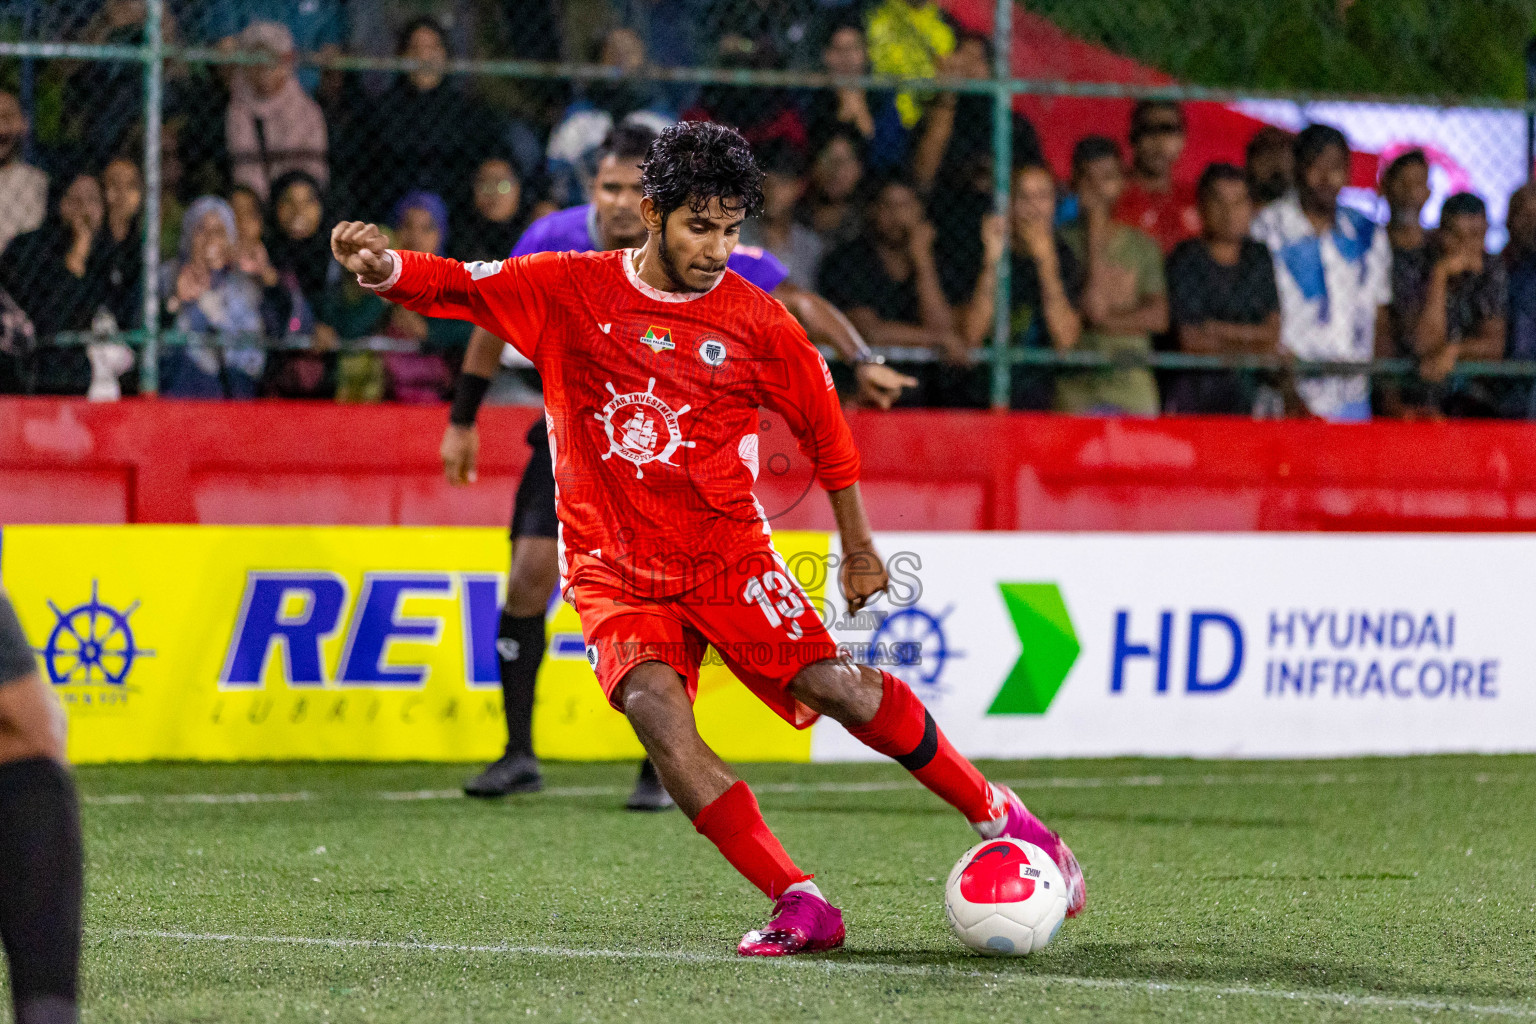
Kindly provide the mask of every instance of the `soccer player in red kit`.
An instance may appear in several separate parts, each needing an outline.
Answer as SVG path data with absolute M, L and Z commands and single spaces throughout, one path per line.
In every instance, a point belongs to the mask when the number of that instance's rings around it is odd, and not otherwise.
M 626 715 L 677 804 L 738 871 L 776 902 L 771 923 L 741 939 L 740 954 L 774 956 L 834 948 L 844 941 L 843 918 L 767 828 L 752 792 L 699 737 L 692 710 L 701 660 L 708 644 L 759 699 L 799 729 L 827 713 L 871 748 L 894 759 L 963 814 L 983 838 L 1009 836 L 1035 843 L 1051 854 L 1069 882 L 1069 913 L 1078 913 L 1086 899 L 1082 876 L 1072 852 L 1005 787 L 990 784 L 948 741 L 911 690 L 892 674 L 842 658 L 810 601 L 770 544 L 770 527 L 754 495 L 759 406 L 783 415 L 829 495 L 845 552 L 838 579 L 851 611 L 856 611 L 887 584 L 858 492 L 859 461 L 824 360 L 781 304 L 725 268 L 743 219 L 761 206 L 761 175 L 742 136 L 719 124 L 685 121 L 661 133 L 644 166 L 642 214 L 649 234 L 643 248 L 596 253 L 546 253 L 494 263 L 465 264 L 422 253 L 393 251 L 373 225 L 342 222 L 331 235 L 335 256 L 362 284 L 423 315 L 470 320 L 507 341 L 531 360 L 542 376 L 557 489 L 562 593 L 580 614 L 590 662 L 611 705 Z

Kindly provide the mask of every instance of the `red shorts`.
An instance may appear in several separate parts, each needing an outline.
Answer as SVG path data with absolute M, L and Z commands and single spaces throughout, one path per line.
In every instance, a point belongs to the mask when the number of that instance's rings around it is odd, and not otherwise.
M 617 710 L 616 691 L 629 671 L 643 662 L 655 661 L 671 666 L 683 677 L 690 701 L 696 698 L 700 667 L 708 647 L 713 646 L 726 666 L 757 697 L 796 728 L 808 728 L 819 716 L 791 696 L 787 686 L 805 664 L 838 657 L 838 650 L 816 609 L 775 552 L 767 548 L 729 567 L 692 591 L 674 598 L 653 599 L 634 597 L 611 570 L 589 558 L 573 576 L 567 591 L 580 617 L 589 661 L 608 700 Z

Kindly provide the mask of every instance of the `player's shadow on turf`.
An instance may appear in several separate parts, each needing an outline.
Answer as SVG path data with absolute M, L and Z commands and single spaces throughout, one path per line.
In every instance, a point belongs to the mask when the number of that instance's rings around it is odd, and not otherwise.
M 1407 997 L 1457 996 L 1487 998 L 1530 999 L 1530 990 L 1505 983 L 1472 983 L 1428 984 L 1397 971 L 1370 967 L 1344 953 L 1332 954 L 1320 950 L 1308 957 L 1274 956 L 1239 944 L 1204 941 L 1175 948 L 1171 943 L 1124 942 L 1065 944 L 1044 956 L 1040 966 L 1079 976 L 1175 982 L 1182 981 L 1221 982 L 1235 985 L 1268 983 L 1282 987 L 1329 989 L 1363 989 L 1387 995 Z
M 835 815 L 864 814 L 886 816 L 899 816 L 955 818 L 955 811 L 941 802 L 931 806 L 897 807 L 850 803 L 808 801 L 770 805 L 770 813 L 774 815 L 807 814 L 831 814 Z
M 1273 817 L 1194 815 L 1175 815 L 1141 812 L 1098 812 L 1064 809 L 1054 810 L 1047 817 L 1054 822 L 1060 820 L 1119 824 L 1252 829 L 1310 827 L 1314 823 Z M 854 802 L 810 800 L 772 804 L 772 814 L 866 814 L 886 816 L 893 815 L 915 817 L 952 817 L 954 812 L 946 805 L 881 806 Z
M 1282 990 L 1363 991 L 1391 998 L 1458 998 L 1530 1000 L 1531 989 L 1508 984 L 1424 984 L 1395 971 L 1374 969 L 1343 957 L 1321 953 L 1309 958 L 1272 956 L 1241 945 L 1204 941 L 1177 947 L 1170 943 L 1132 942 L 1075 943 L 1065 936 L 1047 950 L 1026 959 L 978 957 L 955 951 L 847 949 L 827 956 L 872 966 L 945 968 L 991 974 L 1092 979 L 1125 983 L 1166 984 L 1195 984 L 1264 987 Z
M 1063 820 L 1119 824 L 1248 829 L 1274 829 L 1313 827 L 1313 822 L 1271 817 L 1212 815 L 1166 814 L 1139 812 L 1121 812 L 1117 813 L 1062 809 L 1053 811 L 1047 817 L 1053 822 Z
M 1231 882 L 1236 881 L 1254 881 L 1284 883 L 1297 882 L 1341 882 L 1356 881 L 1365 882 L 1388 881 L 1415 881 L 1418 877 L 1418 873 L 1373 872 L 1369 873 L 1301 874 L 1282 874 L 1248 873 L 1200 876 L 1203 881 Z

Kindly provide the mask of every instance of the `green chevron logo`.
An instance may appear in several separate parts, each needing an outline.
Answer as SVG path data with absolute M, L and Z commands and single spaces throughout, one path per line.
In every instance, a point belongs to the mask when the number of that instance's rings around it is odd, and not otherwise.
M 1046 711 L 1065 680 L 1080 651 L 1080 645 L 1059 588 L 1055 583 L 999 583 L 999 588 L 1022 645 L 1020 655 L 988 710 L 987 715 L 1018 714 L 1041 714 Z

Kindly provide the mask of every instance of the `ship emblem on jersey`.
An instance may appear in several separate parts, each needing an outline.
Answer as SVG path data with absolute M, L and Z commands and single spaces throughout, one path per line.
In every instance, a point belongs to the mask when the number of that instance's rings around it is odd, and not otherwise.
M 639 340 L 644 344 L 651 348 L 653 352 L 658 353 L 665 350 L 672 350 L 675 346 L 671 336 L 670 328 L 663 327 L 649 326 Z
M 605 461 L 616 455 L 634 464 L 638 478 L 644 478 L 643 466 L 654 461 L 676 466 L 670 459 L 679 447 L 695 447 L 695 441 L 683 441 L 678 418 L 692 408 L 687 404 L 674 412 L 664 401 L 653 394 L 656 378 L 650 377 L 645 391 L 619 394 L 611 381 L 606 386 L 612 397 L 599 413 L 593 415 L 603 424 L 611 449 L 601 457 Z

